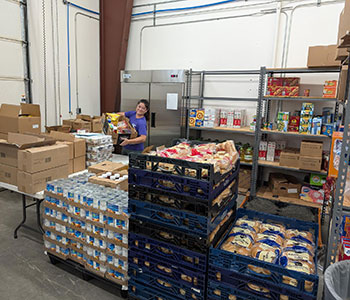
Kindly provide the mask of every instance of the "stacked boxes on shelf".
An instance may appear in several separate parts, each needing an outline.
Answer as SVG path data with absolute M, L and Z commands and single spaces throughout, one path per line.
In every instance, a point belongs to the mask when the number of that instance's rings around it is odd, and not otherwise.
M 217 247 L 211 247 L 209 257 L 208 299 L 218 300 L 229 299 L 305 299 L 316 300 L 318 287 L 317 262 L 317 239 L 318 225 L 314 223 L 256 212 L 238 208 L 236 219 L 233 224 Z
M 215 245 L 233 220 L 235 215 L 238 186 L 239 160 L 236 162 L 231 170 L 225 174 L 215 173 L 212 164 L 208 164 L 157 156 L 138 154 L 130 154 L 129 167 L 129 204 L 130 220 L 129 243 L 129 298 L 134 299 L 154 299 L 154 295 L 159 299 L 205 299 L 207 283 L 207 266 L 208 250 L 210 245 Z
M 55 256 L 65 259 L 70 259 L 82 265 L 89 271 L 117 283 L 126 289 L 127 285 L 127 279 L 128 231 L 128 215 L 127 211 L 128 201 L 128 196 L 126 191 L 108 188 L 88 182 L 89 178 L 95 174 L 86 173 L 69 178 L 48 182 L 45 194 L 43 223 L 45 232 L 44 237 L 45 250 Z
M 300 78 L 296 77 L 269 77 L 268 79 L 267 94 L 269 96 L 283 96 L 290 97 L 299 96 L 299 86 Z
M 86 166 L 88 167 L 95 164 L 111 159 L 114 148 L 112 138 L 113 136 L 96 133 L 87 133 L 83 134 L 76 134 L 76 137 L 83 139 L 85 139 L 86 143 Z

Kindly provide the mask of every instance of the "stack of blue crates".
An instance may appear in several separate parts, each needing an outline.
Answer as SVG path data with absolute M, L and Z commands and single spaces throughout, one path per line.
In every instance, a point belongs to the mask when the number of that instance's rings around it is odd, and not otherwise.
M 129 235 L 129 253 L 128 257 L 129 275 L 129 298 L 142 300 L 159 299 L 177 299 L 202 300 L 206 299 L 208 274 L 208 257 L 210 245 L 216 245 L 235 218 L 238 186 L 239 160 L 235 165 L 233 169 L 225 174 L 215 173 L 213 165 L 198 163 L 175 159 L 132 153 L 129 159 L 129 210 L 130 214 Z
M 229 299 L 244 300 L 269 300 L 317 300 L 318 282 L 319 278 L 317 274 L 317 267 L 315 274 L 308 274 L 286 269 L 278 263 L 274 264 L 266 262 L 250 257 L 237 254 L 227 251 L 221 249 L 222 244 L 224 243 L 236 221 L 235 220 L 227 232 L 218 245 L 211 247 L 209 255 L 208 280 L 208 299 L 215 300 L 225 300 Z M 295 219 L 272 215 L 244 209 L 237 209 L 236 218 L 246 217 L 251 220 L 257 220 L 269 223 L 283 224 L 288 229 L 296 229 L 313 233 L 314 237 L 315 245 L 317 245 L 318 239 L 318 224 L 310 222 L 300 221 Z M 255 273 L 250 270 L 251 266 L 262 268 L 269 271 L 269 275 Z M 315 267 L 317 265 L 317 251 L 316 249 L 314 260 Z M 285 278 L 290 278 L 294 285 L 289 285 Z

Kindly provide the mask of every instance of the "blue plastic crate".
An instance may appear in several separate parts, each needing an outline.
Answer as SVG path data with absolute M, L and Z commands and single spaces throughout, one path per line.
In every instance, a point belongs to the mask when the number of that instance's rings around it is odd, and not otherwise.
M 253 276 L 249 274 L 245 273 L 239 273 L 235 271 L 226 270 L 213 265 L 209 265 L 208 270 L 208 280 L 218 283 L 223 284 L 229 287 L 238 288 L 238 286 L 240 291 L 245 291 L 252 295 L 264 296 L 265 297 L 268 295 L 270 299 L 274 299 L 279 300 L 281 295 L 289 296 L 288 297 L 289 300 L 317 300 L 317 289 L 318 285 L 315 282 L 316 291 L 316 295 L 312 295 L 311 293 L 301 291 L 297 288 L 289 285 L 283 284 L 274 283 L 270 281 L 265 277 Z M 266 295 L 255 291 L 249 288 L 249 284 L 265 288 L 269 291 Z
M 189 231 L 185 232 L 163 224 L 161 225 L 148 218 L 132 215 L 129 220 L 129 232 L 131 232 L 156 239 L 170 244 L 190 250 L 206 254 L 210 245 L 216 245 L 222 236 L 235 218 L 236 206 L 232 208 L 232 213 L 224 222 L 224 223 L 218 226 L 218 230 L 206 236 L 196 235 Z
M 238 180 L 234 179 L 228 187 L 230 187 L 230 194 L 223 199 L 220 204 L 216 203 L 212 204 L 210 199 L 201 199 L 194 197 L 186 195 L 177 194 L 172 192 L 167 191 L 163 191 L 158 189 L 135 185 L 130 184 L 128 189 L 129 191 L 129 198 L 136 200 L 143 201 L 170 208 L 177 209 L 188 212 L 207 217 L 211 219 L 216 217 L 220 212 L 225 205 L 230 201 L 234 194 L 237 194 L 238 190 Z
M 184 196 L 194 197 L 205 200 L 211 201 L 221 194 L 230 184 L 234 179 L 238 180 L 239 168 L 239 162 L 237 162 L 235 170 L 230 172 L 224 179 L 217 184 L 204 180 L 178 176 L 179 175 L 172 175 L 160 173 L 139 169 L 129 168 L 129 184 L 134 185 L 138 185 L 144 187 L 156 189 L 160 191 L 171 192 Z
M 143 253 L 170 264 L 179 264 L 191 270 L 203 272 L 207 273 L 207 253 L 203 254 L 175 246 L 171 244 L 163 242 L 141 235 L 129 232 L 129 250 L 135 252 L 139 251 Z
M 133 266 L 129 266 L 128 271 L 129 276 L 131 280 L 139 282 L 147 286 L 151 286 L 160 291 L 164 292 L 165 294 L 176 295 L 181 299 L 187 300 L 191 300 L 195 299 L 200 300 L 204 300 L 206 295 L 206 289 L 202 289 L 192 288 L 187 285 L 181 283 L 168 277 L 162 276 L 157 273 L 151 272 L 145 269 L 135 268 Z
M 260 295 L 256 295 L 248 292 L 246 289 L 246 284 L 242 284 L 238 283 L 234 285 L 228 285 L 223 283 L 219 283 L 214 281 L 208 280 L 207 299 L 214 300 L 228 300 L 230 296 L 235 296 L 237 300 L 271 300 L 271 294 L 269 295 L 270 297 L 265 297 Z
M 132 279 L 131 278 L 128 282 L 128 299 L 143 300 L 161 300 L 159 299 L 168 300 L 177 300 L 182 299 L 172 295 L 168 294 L 163 291 L 157 289 L 153 286 L 148 286 L 136 281 Z
M 253 279 L 262 280 L 265 282 L 270 283 L 272 287 L 280 286 L 286 288 L 292 293 L 299 294 L 303 294 L 307 297 L 316 297 L 319 278 L 317 274 L 313 275 L 310 275 L 286 269 L 279 265 L 265 262 L 249 257 L 236 254 L 220 249 L 230 232 L 235 223 L 234 221 L 233 224 L 216 248 L 212 247 L 210 248 L 209 257 L 209 271 L 214 268 L 218 267 L 228 271 L 232 271 L 231 276 L 235 274 L 243 275 Z M 271 215 L 254 211 L 243 209 L 238 209 L 236 215 L 236 219 L 241 217 L 246 216 L 250 219 L 257 220 L 261 220 L 265 222 L 272 222 L 284 224 L 287 228 L 291 228 L 313 232 L 314 234 L 315 245 L 317 245 L 318 239 L 318 224 L 310 222 L 305 222 L 294 219 Z M 253 275 L 247 266 L 250 265 L 266 269 L 270 271 L 271 275 L 263 277 L 263 279 L 257 275 Z M 296 287 L 283 283 L 283 275 L 297 280 L 298 284 Z M 305 291 L 305 281 L 313 282 L 313 287 L 311 292 Z M 315 266 L 317 266 L 317 252 L 315 255 Z M 230 279 L 228 278 L 228 284 Z
M 214 164 L 193 162 L 185 160 L 156 156 L 152 156 L 144 154 L 134 153 L 129 154 L 129 167 L 132 168 L 146 170 L 163 174 L 174 174 L 179 176 L 199 179 L 207 181 L 216 184 L 221 181 L 230 174 L 229 172 L 222 174 L 219 172 L 214 172 Z M 164 169 L 164 163 L 168 168 L 171 167 L 171 171 Z M 234 167 L 236 169 L 239 164 L 239 159 Z M 193 171 L 195 174 L 193 177 Z
M 157 274 L 165 278 L 169 278 L 174 280 L 180 283 L 196 289 L 205 290 L 206 278 L 207 273 L 200 271 L 193 271 L 189 269 L 184 267 L 180 264 L 167 263 L 167 262 L 161 259 L 157 258 L 153 256 L 147 255 L 141 251 L 134 251 L 129 248 L 128 259 L 128 265 L 136 269 L 138 268 L 144 270 Z
M 129 207 L 128 211 L 132 216 L 145 218 L 167 228 L 172 228 L 176 230 L 181 230 L 187 233 L 195 235 L 197 234 L 205 238 L 215 229 L 226 216 L 228 212 L 232 210 L 236 205 L 237 194 L 235 194 L 227 205 L 223 207 L 221 213 L 213 220 L 209 218 L 179 210 L 169 208 L 147 202 L 129 199 Z

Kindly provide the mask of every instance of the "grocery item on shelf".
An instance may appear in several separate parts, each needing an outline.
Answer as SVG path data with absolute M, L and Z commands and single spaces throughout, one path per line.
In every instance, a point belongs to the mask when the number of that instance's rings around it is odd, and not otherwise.
M 326 179 L 327 177 L 328 176 L 319 174 L 311 173 L 310 175 L 310 185 L 319 186 L 324 186 L 322 185 L 326 183 Z
M 320 117 L 314 117 L 312 120 L 312 127 L 311 134 L 315 135 L 319 135 L 321 134 L 322 122 L 322 118 Z
M 268 80 L 267 92 L 265 93 L 269 96 L 285 96 L 290 97 L 299 96 L 299 86 L 300 78 L 294 77 L 269 77 Z
M 202 127 L 204 123 L 204 117 L 205 113 L 204 109 L 191 109 L 189 114 L 189 126 L 192 127 Z
M 300 156 L 299 149 L 295 149 L 289 148 L 287 149 L 283 149 L 281 152 L 280 156 L 280 160 L 279 165 L 282 166 L 297 168 L 299 167 L 299 162 Z
M 337 94 L 337 80 L 328 80 L 330 81 L 325 81 L 325 83 L 323 89 L 323 98 L 336 98 Z
M 300 199 L 311 202 L 321 204 L 323 204 L 324 198 L 324 190 L 321 188 L 307 186 L 303 186 L 301 189 L 300 195 Z
M 341 235 L 347 238 L 350 238 L 350 215 L 344 215 L 342 220 L 341 231 Z
M 267 141 L 261 141 L 259 145 L 259 160 L 266 160 L 267 154 Z
M 280 157 L 281 153 L 286 147 L 286 141 L 276 141 L 275 157 L 274 160 L 276 161 L 280 161 Z
M 300 116 L 291 116 L 289 117 L 288 130 L 290 132 L 298 132 L 299 130 L 300 120 Z
M 340 244 L 339 257 L 339 261 L 346 260 L 350 260 L 350 238 L 348 238 L 342 237 L 341 240 Z
M 219 126 L 220 118 L 220 109 L 214 108 L 205 108 L 204 119 L 203 126 L 206 127 L 211 128 Z
M 340 159 L 342 144 L 343 136 L 343 132 L 334 132 L 332 136 L 332 143 L 331 148 L 330 161 L 328 175 L 332 177 L 338 177 L 338 175 Z
M 331 137 L 333 133 L 334 125 L 332 124 L 323 124 L 322 127 L 322 134 Z
M 267 149 L 267 151 L 266 160 L 269 161 L 273 162 L 275 157 L 276 142 L 268 142 Z
M 279 173 L 271 173 L 270 175 L 269 182 L 271 191 L 274 196 L 278 196 L 295 198 L 299 198 L 300 191 L 301 189 L 301 185 L 296 178 L 292 176 Z
M 289 116 L 289 112 L 278 112 L 277 121 L 277 130 L 283 132 L 287 132 L 288 130 Z

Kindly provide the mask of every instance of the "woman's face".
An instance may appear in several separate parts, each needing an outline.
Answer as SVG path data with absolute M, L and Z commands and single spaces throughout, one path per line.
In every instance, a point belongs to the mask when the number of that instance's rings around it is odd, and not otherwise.
M 145 103 L 139 103 L 136 108 L 136 113 L 139 115 L 144 115 L 147 111 L 147 109 L 145 105 L 143 104 Z

